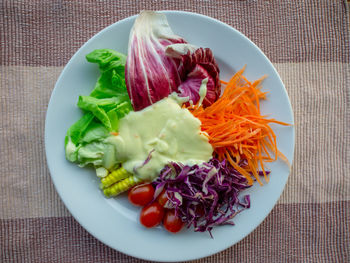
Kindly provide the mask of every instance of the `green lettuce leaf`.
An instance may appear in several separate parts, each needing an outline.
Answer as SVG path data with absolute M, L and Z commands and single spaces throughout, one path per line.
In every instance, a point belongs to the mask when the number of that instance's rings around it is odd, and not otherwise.
M 100 140 L 109 136 L 110 135 L 108 130 L 100 123 L 98 123 L 94 121 L 92 121 L 86 130 L 84 134 L 85 135 L 81 137 L 80 143 L 91 143 L 91 142 Z
M 65 146 L 68 142 L 68 140 L 69 140 L 76 145 L 78 144 L 80 140 L 83 135 L 94 118 L 94 116 L 92 113 L 88 113 L 84 115 L 75 123 L 68 129 L 67 134 L 65 140 Z
M 111 144 L 101 141 L 103 142 L 92 142 L 83 146 L 79 147 L 77 154 L 77 160 L 81 168 L 89 164 L 93 164 L 96 168 L 101 166 L 107 169 L 113 169 L 117 165 L 116 161 L 116 151 L 115 147 Z
M 89 96 L 79 96 L 77 107 L 82 108 L 84 115 L 68 129 L 65 139 L 66 158 L 72 162 L 76 162 L 81 166 L 91 164 L 97 167 L 102 166 L 108 169 L 116 166 L 115 159 L 115 151 L 114 146 L 108 143 L 107 137 L 111 136 L 109 132 L 117 132 L 119 127 L 119 120 L 133 110 L 131 104 L 127 91 L 125 83 L 125 67 L 126 57 L 125 55 L 110 49 L 98 49 L 90 53 L 86 56 L 87 62 L 96 63 L 99 67 L 101 74 Z
M 131 104 L 126 100 L 125 96 L 114 97 L 102 99 L 98 99 L 90 96 L 79 96 L 78 107 L 88 112 L 91 112 L 108 130 L 113 131 L 112 123 L 108 115 L 108 112 L 113 110 L 118 112 L 121 107 L 117 107 L 123 103 L 123 110 L 126 106 L 127 110 L 126 114 L 132 110 Z M 120 114 L 118 115 L 120 118 L 124 116 L 125 112 L 123 112 L 124 114 Z
M 126 91 L 125 76 L 125 70 L 126 56 L 120 53 L 110 49 L 99 49 L 95 50 L 86 56 L 86 58 L 89 62 L 98 64 L 101 74 L 90 96 L 97 98 L 101 98 L 118 97 L 124 95 L 128 95 Z

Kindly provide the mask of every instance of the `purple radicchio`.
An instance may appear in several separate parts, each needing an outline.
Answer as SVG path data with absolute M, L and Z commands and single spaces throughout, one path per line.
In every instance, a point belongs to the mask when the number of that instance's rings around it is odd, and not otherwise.
M 193 104 L 196 104 L 200 99 L 200 87 L 204 80 L 206 83 L 206 94 L 202 104 L 205 106 L 209 106 L 219 98 L 221 90 L 220 88 L 219 69 L 211 49 L 207 48 L 198 48 L 189 44 L 175 44 L 167 46 L 166 55 L 175 59 L 179 60 L 178 65 L 178 69 L 182 82 L 178 88 L 179 97 L 189 97 Z
M 182 97 L 188 97 L 194 105 L 200 101 L 200 88 L 203 83 L 206 84 L 206 94 L 202 105 L 207 106 L 213 103 L 220 95 L 219 69 L 212 52 L 209 48 L 199 48 L 189 44 L 181 37 L 174 34 L 169 25 L 165 15 L 157 12 L 149 11 L 142 11 L 136 20 L 130 34 L 125 74 L 126 85 L 134 110 L 140 110 L 166 97 L 173 92 L 177 92 Z

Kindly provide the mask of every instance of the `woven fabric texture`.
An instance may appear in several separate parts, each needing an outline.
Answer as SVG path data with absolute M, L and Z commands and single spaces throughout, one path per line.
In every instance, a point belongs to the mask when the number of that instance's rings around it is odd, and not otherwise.
M 284 83 L 291 100 L 295 116 L 296 146 L 294 162 L 291 175 L 281 198 L 266 220 L 252 233 L 240 242 L 222 252 L 195 262 L 350 262 L 350 111 L 350 70 L 349 9 L 345 0 L 262 1 L 258 0 L 160 0 L 78 1 L 44 0 L 20 1 L 0 0 L 0 207 L 0 262 L 145 262 L 109 248 L 93 237 L 77 223 L 63 205 L 53 186 L 45 160 L 44 135 L 45 115 L 49 99 L 55 83 L 64 66 L 81 45 L 98 32 L 110 24 L 146 9 L 157 10 L 180 10 L 196 12 L 218 19 L 239 30 L 259 46 L 274 64 Z

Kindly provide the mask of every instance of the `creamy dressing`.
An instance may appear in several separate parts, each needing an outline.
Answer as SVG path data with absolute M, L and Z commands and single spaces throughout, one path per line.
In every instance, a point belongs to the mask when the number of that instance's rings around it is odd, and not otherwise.
M 173 92 L 167 97 L 172 99 L 176 102 L 177 102 L 181 107 L 184 103 L 189 102 L 189 96 L 184 97 L 180 97 L 178 93 L 177 92 Z
M 198 107 L 200 107 L 202 105 L 204 98 L 205 98 L 207 93 L 207 89 L 208 77 L 202 80 L 201 85 L 199 91 L 200 99 L 198 103 Z
M 128 171 L 134 174 L 143 180 L 148 181 L 155 179 L 166 164 L 173 161 L 191 165 L 206 162 L 212 157 L 213 150 L 206 136 L 200 130 L 200 121 L 196 118 L 186 109 L 181 108 L 176 101 L 170 98 L 166 98 L 138 112 L 131 112 L 120 121 L 119 135 L 108 137 L 105 141 L 115 145 L 117 153 L 117 161 L 122 163 L 124 168 Z M 150 160 L 145 163 L 148 158 Z

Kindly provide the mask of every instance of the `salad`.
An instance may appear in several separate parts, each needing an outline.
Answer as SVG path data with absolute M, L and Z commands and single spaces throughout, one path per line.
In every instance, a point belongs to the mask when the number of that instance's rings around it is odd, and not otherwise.
M 268 182 L 269 172 L 266 168 L 266 163 L 274 161 L 279 157 L 287 161 L 283 155 L 277 148 L 275 135 L 269 124 L 274 123 L 284 125 L 288 124 L 260 115 L 260 100 L 265 99 L 267 94 L 260 90 L 262 79 L 252 82 L 243 77 L 244 67 L 226 82 L 219 79 L 220 70 L 212 51 L 208 48 L 194 46 L 172 32 L 164 14 L 144 10 L 137 18 L 130 33 L 128 51 L 126 55 L 110 49 L 98 49 L 86 55 L 87 61 L 97 64 L 101 74 L 89 96 L 79 96 L 78 105 L 85 114 L 68 129 L 65 139 L 65 149 L 66 159 L 77 164 L 81 167 L 93 166 L 100 181 L 100 189 L 106 197 L 114 197 L 128 190 L 129 201 L 134 205 L 142 207 L 140 214 L 140 223 L 146 227 L 153 227 L 162 224 L 168 232 L 176 233 L 186 226 L 200 232 L 208 231 L 210 235 L 213 227 L 226 224 L 234 225 L 232 220 L 238 213 L 250 207 L 250 195 L 244 195 L 244 190 L 256 182 L 262 185 L 263 181 Z

